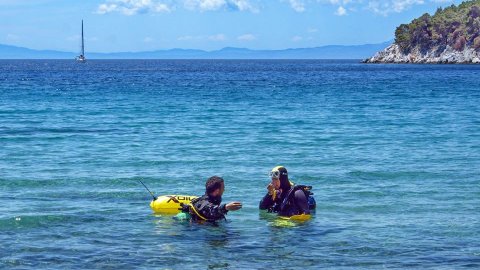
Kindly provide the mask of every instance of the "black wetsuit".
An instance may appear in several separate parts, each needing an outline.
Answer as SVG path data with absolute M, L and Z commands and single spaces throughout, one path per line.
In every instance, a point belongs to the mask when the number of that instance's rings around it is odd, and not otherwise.
M 282 193 L 278 198 L 273 199 L 272 196 L 267 193 L 260 202 L 259 207 L 262 210 L 266 210 L 277 213 L 282 216 L 289 216 L 303 214 L 310 214 L 307 196 L 301 188 L 293 187 L 287 191 Z
M 221 204 L 221 198 L 213 198 L 207 195 L 204 195 L 191 201 L 190 206 L 184 206 L 182 211 L 190 213 L 193 220 L 198 221 L 205 221 L 214 222 L 220 220 L 225 219 L 225 215 L 227 214 L 228 210 L 226 210 L 225 204 Z

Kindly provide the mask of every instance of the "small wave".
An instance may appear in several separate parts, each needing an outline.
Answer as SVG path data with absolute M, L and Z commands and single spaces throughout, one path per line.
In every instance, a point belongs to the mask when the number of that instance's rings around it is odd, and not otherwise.
M 349 176 L 365 180 L 383 180 L 387 179 L 391 180 L 414 179 L 420 179 L 433 178 L 438 177 L 443 175 L 434 173 L 421 171 L 398 171 L 394 172 L 384 171 L 352 171 L 348 173 Z
M 30 135 L 51 134 L 104 134 L 115 133 L 121 130 L 119 129 L 83 129 L 67 127 L 62 128 L 20 128 L 16 129 L 12 128 L 0 128 L 0 136 L 19 135 Z
M 45 215 L 20 215 L 9 218 L 0 219 L 0 231 L 21 230 L 25 229 L 40 228 L 44 227 L 49 228 L 55 225 L 62 225 L 74 223 L 81 223 L 103 221 L 107 219 L 99 215 L 92 216 L 87 214 L 71 215 Z

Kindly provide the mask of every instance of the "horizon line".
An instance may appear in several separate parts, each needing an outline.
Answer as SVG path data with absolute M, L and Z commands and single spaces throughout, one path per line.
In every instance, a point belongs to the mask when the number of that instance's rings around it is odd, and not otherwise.
M 190 51 L 197 51 L 208 52 L 206 53 L 221 51 L 227 49 L 237 49 L 253 51 L 282 51 L 291 50 L 308 49 L 312 49 L 328 47 L 353 47 L 358 46 L 379 45 L 394 42 L 393 38 L 392 40 L 376 43 L 353 44 L 345 45 L 333 44 L 327 45 L 323 45 L 312 47 L 303 47 L 276 49 L 254 49 L 243 47 L 238 47 L 228 46 L 217 49 L 210 50 L 190 48 L 178 48 L 160 49 L 156 49 L 141 51 L 129 51 L 107 52 L 89 52 L 84 55 L 93 54 L 108 54 L 131 53 L 149 53 L 163 51 L 181 50 Z M 76 52 L 70 51 L 64 51 L 52 49 L 34 49 L 17 45 L 6 44 L 4 43 L 0 43 L 0 46 L 4 46 L 13 47 L 17 48 L 43 52 L 48 51 L 52 52 L 65 53 L 69 53 L 76 54 Z

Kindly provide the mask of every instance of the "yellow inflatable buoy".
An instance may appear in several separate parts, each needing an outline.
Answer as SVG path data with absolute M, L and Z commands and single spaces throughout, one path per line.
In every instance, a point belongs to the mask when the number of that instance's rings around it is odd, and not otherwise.
M 306 221 L 307 221 L 311 219 L 311 215 L 309 214 L 303 214 L 299 215 L 294 215 L 289 217 L 283 216 L 279 216 L 280 219 L 296 221 L 301 221 L 299 222 Z
M 153 211 L 158 214 L 177 214 L 181 212 L 181 204 L 189 204 L 191 200 L 197 198 L 197 196 L 181 195 L 163 195 L 165 196 L 160 196 L 155 200 L 151 200 L 150 206 Z

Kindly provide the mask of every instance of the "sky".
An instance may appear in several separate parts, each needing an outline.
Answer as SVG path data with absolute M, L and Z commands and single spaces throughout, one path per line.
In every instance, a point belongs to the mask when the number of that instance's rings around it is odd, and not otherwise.
M 226 47 L 235 47 L 255 49 L 278 49 L 316 47 L 327 45 L 355 45 L 380 43 L 394 39 L 395 28 L 402 23 L 407 23 L 425 13 L 433 14 L 438 7 L 443 7 L 463 2 L 455 0 L 0 0 L 0 44 L 11 45 L 36 49 L 45 49 L 75 52 L 80 50 L 81 19 L 84 19 L 85 43 L 86 52 L 116 52 L 161 50 L 177 48 L 188 49 L 216 50 Z

